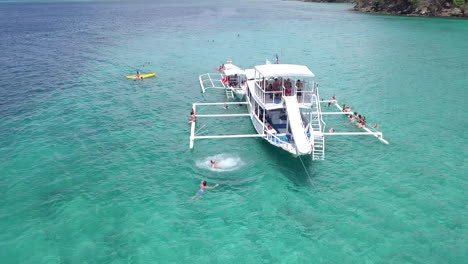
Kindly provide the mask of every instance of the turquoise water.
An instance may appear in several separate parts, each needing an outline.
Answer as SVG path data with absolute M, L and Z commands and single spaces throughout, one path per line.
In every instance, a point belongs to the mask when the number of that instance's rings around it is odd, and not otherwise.
M 465 107 L 468 82 L 468 21 L 367 15 L 345 11 L 352 6 L 264 0 L 234 2 L 205 0 L 200 2 L 180 1 L 81 3 L 0 4 L 0 114 L 0 200 L 0 258 L 3 263 L 464 263 L 468 257 L 466 157 L 466 128 Z M 366 116 L 369 123 L 378 123 L 390 146 L 369 137 L 327 138 L 326 161 L 317 162 L 304 159 L 305 171 L 301 161 L 259 139 L 198 140 L 193 150 L 188 150 L 189 134 L 188 117 L 192 102 L 225 101 L 222 91 L 202 95 L 197 76 L 210 71 L 228 59 L 245 68 L 273 59 L 277 53 L 281 63 L 307 64 L 316 75 L 324 99 L 336 94 L 339 100 Z M 255 132 L 247 118 L 200 122 L 206 134 Z M 191 200 L 201 179 L 220 186 L 197 201 Z M 138 70 L 158 73 L 157 77 L 139 82 L 122 78 Z M 211 171 L 205 163 L 214 156 L 227 169 Z M 327 124 L 338 130 L 345 128 L 345 119 L 337 118 Z M 226 111 L 220 108 L 203 111 Z M 242 111 L 234 106 L 232 112 Z

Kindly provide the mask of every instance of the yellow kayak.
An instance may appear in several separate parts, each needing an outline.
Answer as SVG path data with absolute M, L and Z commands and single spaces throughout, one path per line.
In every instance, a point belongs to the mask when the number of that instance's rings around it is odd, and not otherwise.
M 156 76 L 156 74 L 155 73 L 151 73 L 149 74 L 143 74 L 139 76 L 143 78 L 148 78 Z M 132 75 L 130 76 L 126 76 L 127 79 L 137 79 L 136 75 Z

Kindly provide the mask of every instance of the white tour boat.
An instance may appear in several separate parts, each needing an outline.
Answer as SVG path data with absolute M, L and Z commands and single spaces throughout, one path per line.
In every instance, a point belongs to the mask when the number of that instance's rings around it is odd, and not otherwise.
M 217 69 L 220 73 L 209 73 L 203 74 L 199 76 L 200 85 L 204 94 L 208 89 L 225 89 L 227 98 L 232 99 L 235 97 L 242 100 L 246 93 L 246 78 L 245 71 L 240 68 L 232 63 L 232 61 L 228 61 Z
M 224 138 L 261 137 L 273 145 L 287 151 L 295 156 L 306 155 L 311 155 L 314 160 L 323 160 L 325 156 L 325 136 L 346 135 L 372 135 L 387 145 L 389 143 L 383 139 L 381 132 L 373 131 L 366 127 L 360 127 L 364 132 L 325 132 L 326 124 L 323 119 L 323 115 L 353 115 L 349 112 L 344 112 L 336 100 L 320 100 L 318 86 L 315 80 L 315 76 L 305 65 L 279 64 L 265 64 L 244 71 L 247 85 L 245 102 L 197 103 L 192 104 L 197 118 L 212 117 L 230 117 L 249 116 L 257 134 L 231 135 L 215 135 L 207 136 L 196 135 L 196 121 L 191 124 L 190 148 L 193 148 L 195 139 Z M 196 113 L 196 107 L 200 105 L 213 105 L 246 104 L 248 112 L 244 114 L 215 114 L 205 115 Z M 323 111 L 321 106 L 324 102 L 337 107 L 338 112 Z

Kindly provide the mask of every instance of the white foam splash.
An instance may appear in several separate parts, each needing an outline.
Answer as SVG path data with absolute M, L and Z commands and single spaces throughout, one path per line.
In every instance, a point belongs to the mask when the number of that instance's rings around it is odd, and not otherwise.
M 209 169 L 209 170 L 222 172 L 223 171 L 233 171 L 240 168 L 244 163 L 243 162 L 241 158 L 235 155 L 227 153 L 223 153 L 212 156 L 209 156 L 202 159 L 196 161 L 196 163 L 197 167 L 205 169 Z M 211 160 L 215 160 L 217 164 L 217 168 L 211 168 Z

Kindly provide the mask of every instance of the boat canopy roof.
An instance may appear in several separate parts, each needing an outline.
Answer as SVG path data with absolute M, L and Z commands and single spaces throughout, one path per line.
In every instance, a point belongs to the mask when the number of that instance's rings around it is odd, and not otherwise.
M 235 75 L 235 74 L 239 75 L 243 75 L 245 74 L 244 70 L 242 70 L 238 68 L 231 68 L 233 69 L 228 69 L 224 70 L 224 74 L 229 76 L 231 75 Z
M 224 65 L 224 71 L 223 71 L 225 75 L 234 75 L 236 74 L 241 75 L 245 74 L 244 70 L 243 70 L 237 66 L 231 63 L 227 63 L 225 64 Z
M 283 64 L 267 64 L 265 65 L 255 66 L 256 71 L 260 73 L 263 77 L 267 78 L 274 77 L 315 77 L 315 75 L 310 71 L 308 67 L 303 65 Z
M 255 79 L 255 69 L 246 69 L 245 72 L 247 79 Z M 258 78 L 258 73 L 257 76 Z

